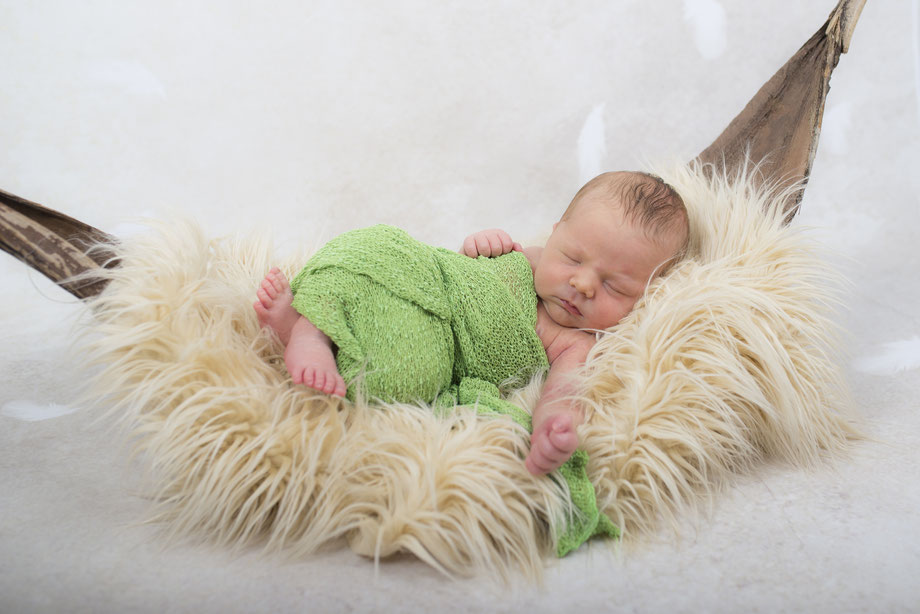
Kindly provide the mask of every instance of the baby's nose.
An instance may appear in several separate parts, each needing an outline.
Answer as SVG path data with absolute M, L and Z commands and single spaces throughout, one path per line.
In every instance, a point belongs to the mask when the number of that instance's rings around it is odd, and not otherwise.
M 588 298 L 593 298 L 594 292 L 593 285 L 586 279 L 582 276 L 575 275 L 570 281 L 570 284 L 580 293 L 584 295 Z

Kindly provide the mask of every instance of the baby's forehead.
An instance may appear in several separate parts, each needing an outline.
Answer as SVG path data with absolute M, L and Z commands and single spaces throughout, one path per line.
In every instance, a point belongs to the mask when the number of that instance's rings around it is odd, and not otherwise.
M 578 219 L 591 218 L 594 223 L 601 224 L 621 224 L 627 217 L 627 209 L 623 195 L 600 188 L 580 194 L 577 200 L 573 202 L 564 218 L 571 219 Z
M 571 241 L 578 243 L 589 236 L 601 241 L 605 238 L 623 237 L 627 234 L 648 235 L 646 229 L 626 216 L 624 207 L 615 202 L 611 202 L 604 198 L 593 198 L 589 196 L 568 216 L 561 222 L 569 229 L 567 233 Z
M 651 186 L 653 181 L 643 174 L 629 171 L 616 171 L 602 174 L 596 177 L 583 186 L 575 196 L 566 211 L 566 216 L 570 216 L 588 204 L 604 205 L 619 216 L 631 216 L 635 208 L 631 202 L 636 198 L 632 195 L 644 185 Z
M 656 224 L 644 220 L 641 215 L 630 215 L 625 204 L 602 194 L 586 195 L 584 199 L 568 218 L 571 225 L 570 241 L 581 245 L 583 249 L 590 251 L 603 251 L 603 245 L 596 243 L 583 243 L 580 239 L 581 234 L 608 236 L 613 240 L 619 242 L 631 236 L 641 240 L 629 241 L 633 255 L 666 253 L 663 257 L 672 257 L 683 252 L 688 238 L 689 229 L 686 223 Z

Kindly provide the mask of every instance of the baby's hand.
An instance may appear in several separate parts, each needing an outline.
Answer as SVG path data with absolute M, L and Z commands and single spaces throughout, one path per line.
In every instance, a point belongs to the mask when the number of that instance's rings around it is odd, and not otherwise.
M 558 468 L 571 457 L 578 445 L 578 436 L 576 430 L 576 426 L 571 413 L 563 412 L 547 420 L 540 426 L 534 429 L 531 439 L 531 448 L 524 464 L 530 473 L 536 475 L 546 474 Z
M 465 239 L 460 253 L 473 258 L 478 256 L 495 257 L 514 251 L 523 251 L 523 247 L 518 243 L 513 241 L 508 233 L 499 229 L 488 229 L 476 233 L 469 236 Z

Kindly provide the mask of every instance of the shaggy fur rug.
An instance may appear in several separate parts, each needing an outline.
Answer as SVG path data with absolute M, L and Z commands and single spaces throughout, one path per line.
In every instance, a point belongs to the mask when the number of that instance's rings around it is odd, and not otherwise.
M 115 247 L 122 265 L 104 273 L 112 282 L 94 301 L 81 348 L 93 370 L 92 394 L 124 419 L 152 474 L 158 519 L 175 534 L 202 536 L 234 547 L 255 542 L 299 556 L 345 541 L 357 552 L 375 559 L 406 551 L 447 574 L 538 577 L 571 510 L 563 482 L 528 474 L 523 465 L 530 436 L 507 417 L 479 417 L 471 407 L 439 414 L 424 406 L 349 404 L 290 384 L 277 343 L 260 329 L 251 306 L 256 285 L 275 260 L 266 241 L 239 238 L 208 240 L 194 224 L 178 222 Z M 684 196 L 690 215 L 693 255 L 651 286 L 635 310 L 597 342 L 581 377 L 587 420 L 580 433 L 601 509 L 620 527 L 626 540 L 686 522 L 688 512 L 704 509 L 731 479 L 771 457 L 805 466 L 844 446 L 855 433 L 836 359 L 835 286 L 812 241 L 778 212 L 784 193 L 754 188 L 747 172 L 711 181 L 697 164 L 660 173 Z M 540 394 L 540 379 L 509 393 L 509 399 L 529 411 Z M 281 265 L 289 276 L 301 267 L 305 254 Z

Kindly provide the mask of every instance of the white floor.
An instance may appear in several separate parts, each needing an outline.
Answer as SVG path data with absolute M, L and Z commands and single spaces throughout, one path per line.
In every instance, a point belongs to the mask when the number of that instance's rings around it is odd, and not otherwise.
M 194 216 L 213 234 L 272 227 L 279 246 L 294 246 L 305 229 L 320 222 L 325 237 L 373 222 L 396 223 L 429 242 L 455 248 L 473 230 L 499 225 L 525 241 L 543 236 L 581 183 L 600 170 L 638 167 L 647 160 L 688 159 L 706 147 L 757 89 L 822 23 L 833 1 L 746 3 L 712 0 L 463 3 L 282 1 L 261 9 L 245 2 L 72 3 L 47 1 L 13 3 L 0 11 L 0 188 L 61 210 L 123 238 L 138 229 L 132 217 Z M 833 78 L 819 150 L 798 225 L 815 225 L 851 281 L 842 322 L 850 334 L 849 383 L 874 439 L 857 445 L 851 457 L 813 471 L 773 465 L 739 481 L 706 518 L 687 518 L 685 531 L 616 555 L 594 545 L 551 565 L 543 588 L 448 580 L 408 556 L 375 566 L 344 548 L 303 560 L 285 561 L 198 544 L 166 544 L 158 526 L 138 524 L 147 509 L 137 471 L 109 427 L 72 401 L 81 377 L 79 359 L 65 352 L 83 308 L 74 299 L 11 257 L 0 257 L 0 279 L 6 295 L 0 314 L 0 612 L 152 612 L 549 611 L 572 604 L 581 609 L 652 612 L 715 611 L 891 612 L 920 610 L 920 280 L 920 96 L 920 1 L 868 1 L 852 42 Z

